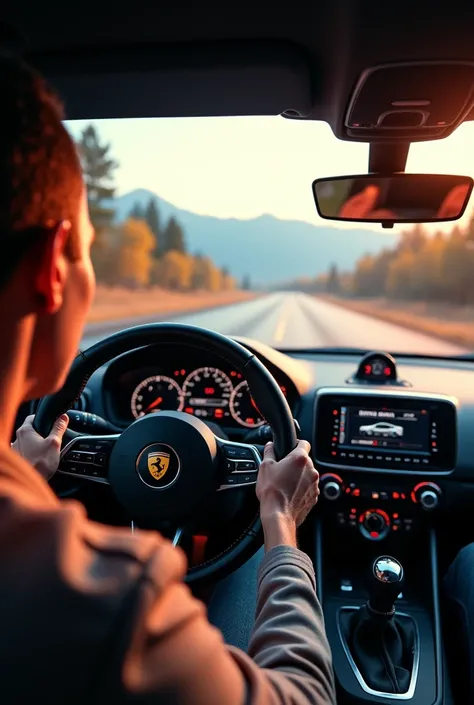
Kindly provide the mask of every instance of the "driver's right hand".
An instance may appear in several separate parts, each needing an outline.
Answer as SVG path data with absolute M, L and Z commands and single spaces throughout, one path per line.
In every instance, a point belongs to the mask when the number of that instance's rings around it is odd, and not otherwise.
M 280 461 L 276 461 L 273 443 L 269 443 L 265 446 L 263 462 L 260 467 L 256 489 L 256 493 L 260 503 L 260 514 L 265 530 L 265 523 L 273 521 L 277 517 L 283 518 L 293 523 L 296 527 L 300 525 L 317 502 L 319 494 L 319 475 L 309 455 L 310 445 L 307 441 L 301 439 L 295 449 Z

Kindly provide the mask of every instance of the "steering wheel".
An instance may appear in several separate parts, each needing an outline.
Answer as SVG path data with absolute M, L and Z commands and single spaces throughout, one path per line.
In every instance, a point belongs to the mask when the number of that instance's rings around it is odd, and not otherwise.
M 203 511 L 214 493 L 255 484 L 261 459 L 256 446 L 228 441 L 217 437 L 203 421 L 184 412 L 162 411 L 138 418 L 120 434 L 76 436 L 62 447 L 59 473 L 109 485 L 122 505 L 134 519 L 169 521 L 176 527 L 175 544 L 182 527 Z M 256 404 L 272 429 L 277 460 L 286 456 L 297 444 L 295 425 L 289 406 L 276 381 L 264 365 L 252 352 L 233 340 L 215 332 L 190 325 L 167 323 L 154 323 L 126 329 L 103 339 L 75 358 L 65 383 L 59 392 L 42 399 L 36 412 L 34 427 L 40 435 L 48 435 L 56 418 L 74 405 L 94 371 L 113 358 L 130 350 L 149 345 L 168 344 L 193 346 L 218 355 L 237 369 L 246 379 Z M 187 575 L 188 583 L 223 577 L 242 565 L 262 545 L 263 537 L 259 513 L 232 544 L 215 556 L 191 568 Z

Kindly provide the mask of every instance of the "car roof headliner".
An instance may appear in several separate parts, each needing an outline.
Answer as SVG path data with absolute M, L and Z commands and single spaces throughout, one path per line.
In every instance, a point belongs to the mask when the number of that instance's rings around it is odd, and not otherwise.
M 21 34 L 22 54 L 47 75 L 65 99 L 67 118 L 160 117 L 215 115 L 279 115 L 328 122 L 336 135 L 341 137 L 342 118 L 351 93 L 361 72 L 368 67 L 397 61 L 445 59 L 474 61 L 474 2 L 439 4 L 400 2 L 395 6 L 359 0 L 294 0 L 290 3 L 242 2 L 233 5 L 209 3 L 149 3 L 136 0 L 122 13 L 116 4 L 87 0 L 55 10 L 33 0 L 20 0 L 3 8 L 0 42 L 15 49 L 20 45 L 12 36 L 11 26 Z M 466 118 L 474 120 L 474 109 Z

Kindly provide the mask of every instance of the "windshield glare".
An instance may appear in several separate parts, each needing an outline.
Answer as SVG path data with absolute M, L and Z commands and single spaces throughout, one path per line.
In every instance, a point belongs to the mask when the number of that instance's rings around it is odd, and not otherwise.
M 386 230 L 375 224 L 333 222 L 318 218 L 310 185 L 316 178 L 367 172 L 368 145 L 337 141 L 327 124 L 289 120 L 279 117 L 248 117 L 244 118 L 144 119 L 73 121 L 66 123 L 78 146 L 88 189 L 91 218 L 96 230 L 92 256 L 99 287 L 82 343 L 86 346 L 122 327 L 154 320 L 175 320 L 208 327 L 223 333 L 252 338 L 281 349 L 347 348 L 448 356 L 470 353 L 474 348 L 474 221 L 470 204 L 460 222 L 407 226 Z M 411 145 L 406 172 L 474 175 L 468 147 L 472 143 L 473 127 L 466 123 L 445 141 Z

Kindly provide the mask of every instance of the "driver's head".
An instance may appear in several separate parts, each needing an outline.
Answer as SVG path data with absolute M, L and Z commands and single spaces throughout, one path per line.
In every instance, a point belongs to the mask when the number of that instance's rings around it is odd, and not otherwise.
M 33 398 L 52 392 L 61 386 L 78 346 L 85 320 L 94 293 L 94 276 L 90 256 L 93 235 L 79 160 L 74 143 L 63 125 L 61 104 L 40 76 L 27 66 L 7 57 L 0 57 L 1 108 L 0 113 L 0 311 L 2 326 L 3 367 L 9 362 L 4 359 L 14 355 L 16 366 L 21 358 L 22 368 L 18 381 L 23 387 L 23 396 Z

